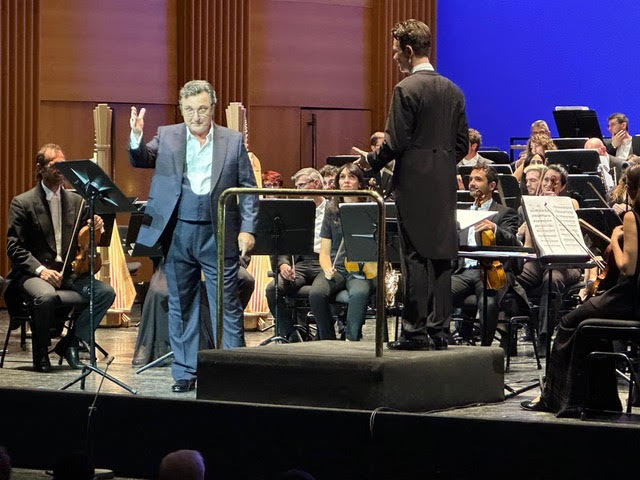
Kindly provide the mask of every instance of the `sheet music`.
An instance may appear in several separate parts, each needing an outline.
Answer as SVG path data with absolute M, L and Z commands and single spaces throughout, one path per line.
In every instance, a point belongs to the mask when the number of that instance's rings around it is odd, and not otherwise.
M 485 219 L 489 218 L 497 214 L 497 211 L 484 210 L 480 210 L 458 209 L 456 212 L 456 217 L 459 227 L 461 231 L 466 229 L 480 222 Z
M 530 231 L 537 251 L 540 258 L 547 257 L 571 257 L 588 258 L 577 215 L 573 207 L 571 197 L 535 196 L 522 196 L 522 202 L 528 226 Z

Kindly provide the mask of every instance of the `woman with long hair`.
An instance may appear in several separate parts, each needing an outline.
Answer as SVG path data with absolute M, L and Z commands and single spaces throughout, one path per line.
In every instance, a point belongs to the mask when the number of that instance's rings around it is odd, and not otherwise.
M 615 228 L 611 236 L 611 245 L 615 263 L 620 272 L 620 276 L 616 285 L 598 296 L 591 298 L 561 319 L 550 359 L 549 372 L 540 398 L 533 401 L 526 401 L 521 404 L 524 409 L 555 412 L 560 416 L 576 416 L 586 401 L 586 368 L 587 356 L 591 351 L 611 349 L 611 342 L 581 338 L 577 342 L 576 331 L 581 321 L 592 318 L 635 319 L 640 317 L 640 288 L 639 281 L 640 263 L 638 253 L 638 232 L 640 228 L 640 165 L 627 168 L 627 182 L 626 186 L 633 209 L 624 214 L 623 225 Z M 608 410 L 622 410 L 617 390 L 614 366 L 606 361 L 595 364 L 588 382 L 593 387 L 589 393 L 590 406 Z
M 346 330 L 345 334 L 347 341 L 356 341 L 360 339 L 369 296 L 374 286 L 373 282 L 367 279 L 362 269 L 354 272 L 348 272 L 345 265 L 346 258 L 338 207 L 339 203 L 358 202 L 359 197 L 333 197 L 326 209 L 320 236 L 321 242 L 319 261 L 322 271 L 314 281 L 309 294 L 309 299 L 312 311 L 316 319 L 319 339 L 336 339 L 333 317 L 330 307 L 333 295 L 342 290 L 347 289 L 349 296 L 349 303 L 347 309 Z M 348 163 L 340 167 L 336 175 L 335 185 L 337 190 L 355 190 L 365 188 L 365 180 L 361 169 L 352 163 Z

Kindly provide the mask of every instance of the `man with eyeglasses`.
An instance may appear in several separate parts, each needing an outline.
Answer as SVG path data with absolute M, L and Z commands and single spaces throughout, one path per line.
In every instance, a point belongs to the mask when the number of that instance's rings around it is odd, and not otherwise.
M 315 217 L 314 244 L 314 254 L 300 255 L 282 255 L 277 258 L 278 284 L 278 300 L 276 309 L 275 281 L 272 281 L 266 288 L 266 295 L 270 310 L 275 319 L 277 335 L 289 339 L 294 339 L 293 334 L 294 323 L 291 312 L 288 307 L 285 300 L 287 296 L 294 297 L 303 286 L 312 284 L 315 278 L 322 270 L 319 264 L 318 255 L 320 248 L 320 233 L 327 201 L 324 197 L 315 195 L 301 198 L 309 198 L 313 200 L 316 206 Z M 304 168 L 295 173 L 292 179 L 297 189 L 323 189 L 323 177 L 315 168 Z
M 155 169 L 142 225 L 137 241 L 149 247 L 160 241 L 165 255 L 165 269 L 169 294 L 169 334 L 171 346 L 175 356 L 172 368 L 173 392 L 186 392 L 195 389 L 199 330 L 199 283 L 203 273 L 215 337 L 217 319 L 217 260 L 219 252 L 216 243 L 218 198 L 223 191 L 232 187 L 256 187 L 256 180 L 241 134 L 212 123 L 216 97 L 212 86 L 204 80 L 192 80 L 183 86 L 179 94 L 179 105 L 185 123 L 159 127 L 155 137 L 147 143 L 143 139 L 145 109 L 131 108 L 130 162 L 134 167 Z M 245 254 L 253 248 L 259 202 L 255 195 L 240 195 L 238 200 L 232 196 L 226 205 L 224 287 L 223 348 L 244 347 L 243 311 L 238 294 L 239 253 Z

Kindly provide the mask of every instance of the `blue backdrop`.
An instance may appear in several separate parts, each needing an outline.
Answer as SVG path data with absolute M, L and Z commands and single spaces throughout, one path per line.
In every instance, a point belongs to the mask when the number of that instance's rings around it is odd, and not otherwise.
M 608 114 L 622 112 L 628 114 L 631 134 L 640 132 L 640 96 L 638 87 L 640 51 L 640 3 L 636 0 L 622 0 L 615 2 L 588 0 L 523 1 L 519 0 L 439 0 L 437 15 L 437 70 L 459 85 L 466 97 L 469 126 L 477 129 L 483 134 L 483 143 L 507 150 L 510 136 L 528 136 L 530 124 L 538 118 L 548 121 L 553 136 L 558 135 L 551 112 L 556 105 L 586 105 L 596 110 L 604 137 L 609 135 L 606 126 Z

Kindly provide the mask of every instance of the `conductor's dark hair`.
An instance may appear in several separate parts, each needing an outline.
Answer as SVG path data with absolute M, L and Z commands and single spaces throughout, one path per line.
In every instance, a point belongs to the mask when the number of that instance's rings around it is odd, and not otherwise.
M 431 30 L 426 24 L 418 20 L 412 19 L 408 19 L 395 25 L 392 30 L 392 37 L 397 40 L 401 49 L 403 49 L 407 46 L 412 47 L 415 55 L 420 57 L 424 56 L 429 57 L 431 53 Z
M 37 153 L 35 158 L 36 164 L 36 170 L 35 174 L 37 182 L 42 180 L 42 169 L 55 157 L 58 152 L 63 152 L 60 146 L 56 144 L 52 143 L 44 144 Z

